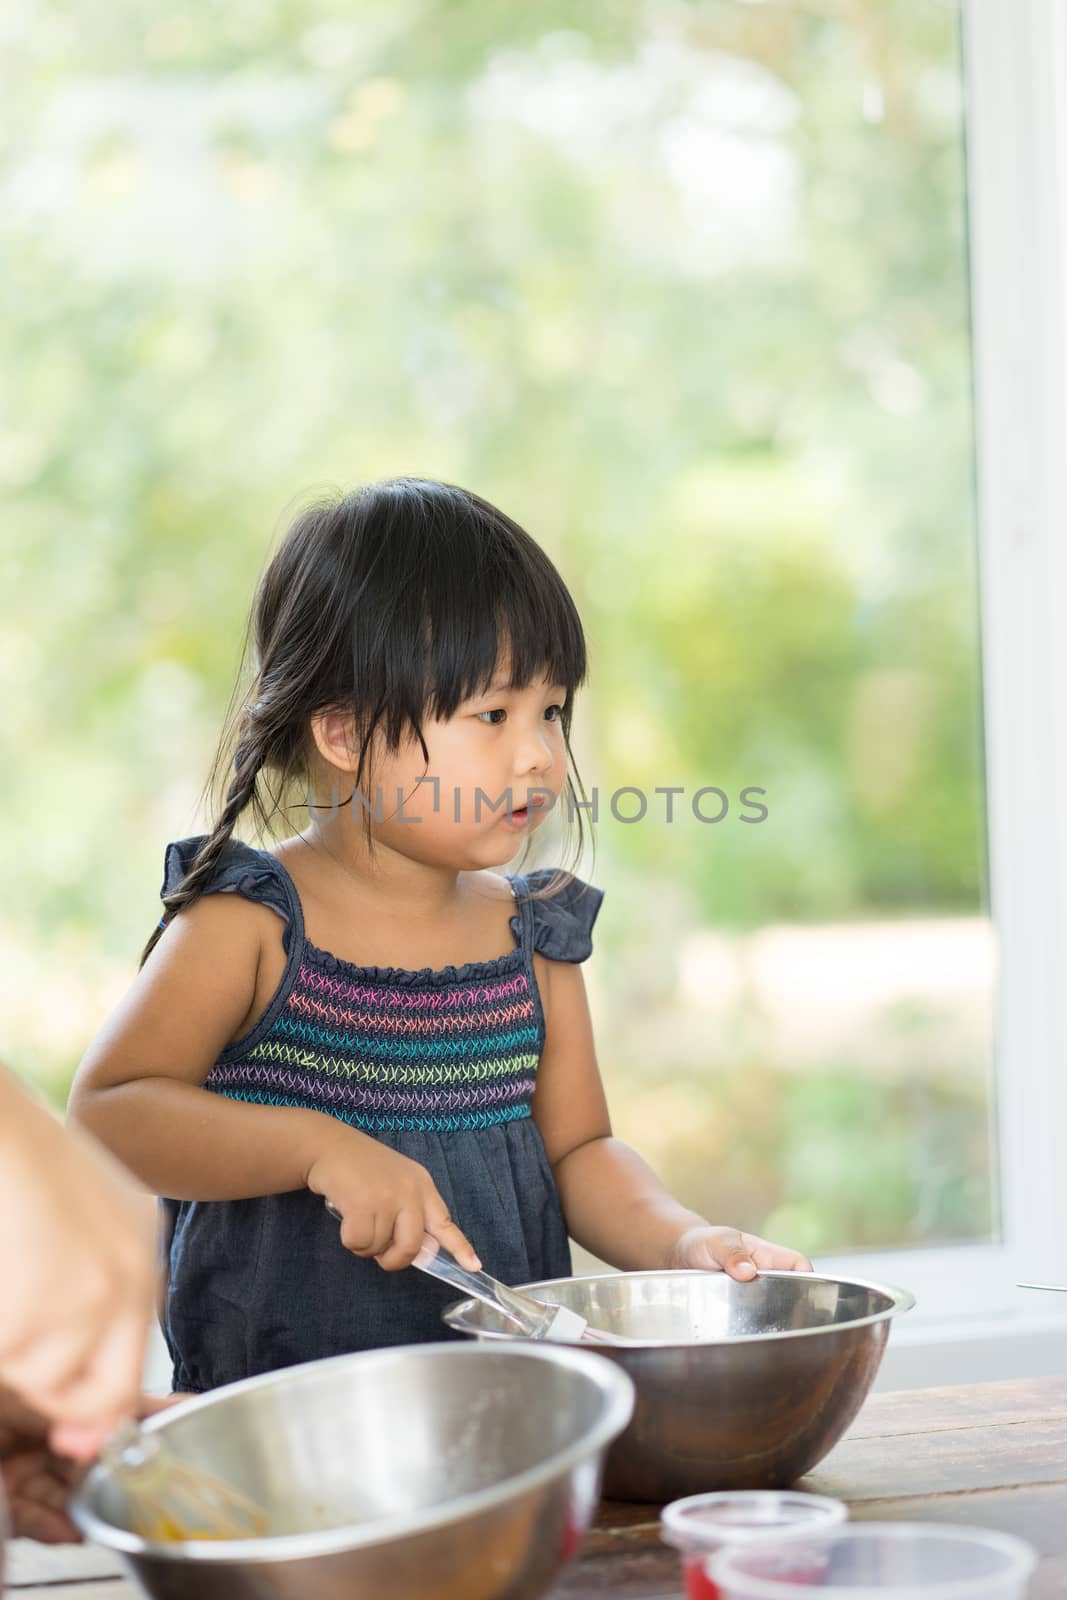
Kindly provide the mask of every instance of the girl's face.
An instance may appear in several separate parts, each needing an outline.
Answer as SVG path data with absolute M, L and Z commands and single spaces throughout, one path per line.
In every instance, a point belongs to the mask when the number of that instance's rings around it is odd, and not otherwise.
M 558 800 L 565 784 L 567 755 L 560 718 L 567 690 L 542 678 L 519 690 L 500 687 L 508 675 L 498 670 L 489 691 L 466 700 L 448 720 L 424 719 L 423 730 L 429 761 L 412 735 L 395 754 L 386 753 L 379 742 L 365 796 L 368 806 L 377 806 L 380 787 L 383 821 L 371 820 L 376 840 L 412 858 L 461 870 L 477 870 L 511 860 L 527 832 L 541 825 Z M 354 804 L 342 812 L 363 826 Z M 326 754 L 317 731 L 320 752 Z

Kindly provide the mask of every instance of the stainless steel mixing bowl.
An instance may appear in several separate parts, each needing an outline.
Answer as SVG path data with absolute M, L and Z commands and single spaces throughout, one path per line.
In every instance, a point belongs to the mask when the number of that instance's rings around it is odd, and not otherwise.
M 646 1341 L 638 1348 L 588 1347 L 632 1376 L 638 1396 L 632 1421 L 608 1452 L 604 1470 L 604 1493 L 611 1498 L 660 1502 L 701 1491 L 788 1486 L 822 1459 L 846 1430 L 865 1399 L 881 1361 L 892 1316 L 913 1306 L 913 1295 L 894 1287 L 801 1273 L 765 1272 L 746 1284 L 717 1272 L 682 1271 L 615 1274 L 544 1281 L 522 1287 L 581 1313 L 591 1325 Z M 505 1326 L 492 1310 L 469 1299 L 446 1308 L 447 1325 L 486 1341 L 507 1338 Z
M 491 1349 L 453 1342 L 385 1349 L 317 1361 L 226 1386 L 155 1416 L 144 1426 L 161 1430 L 180 1459 L 220 1475 L 262 1504 L 270 1519 L 269 1537 L 234 1542 L 148 1545 L 128 1528 L 122 1493 L 98 1463 L 72 1501 L 72 1515 L 86 1536 L 122 1554 L 149 1595 L 162 1600 L 433 1600 L 528 1600 L 543 1595 L 587 1528 L 597 1502 L 603 1452 L 632 1415 L 633 1391 L 627 1375 L 584 1350 L 513 1343 Z

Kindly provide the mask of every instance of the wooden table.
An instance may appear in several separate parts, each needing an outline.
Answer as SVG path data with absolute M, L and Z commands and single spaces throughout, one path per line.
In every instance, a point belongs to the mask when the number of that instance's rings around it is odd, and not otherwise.
M 1043 1556 L 1030 1591 L 1030 1600 L 1067 1596 L 1067 1376 L 1047 1379 L 899 1392 L 871 1397 L 850 1433 L 802 1487 L 849 1501 L 853 1519 L 938 1520 L 960 1522 L 1012 1532 L 1030 1541 Z M 656 1507 L 605 1504 L 579 1558 L 555 1589 L 551 1600 L 676 1600 L 680 1593 L 677 1555 L 660 1543 Z M 109 1554 L 93 1547 L 44 1547 L 22 1542 L 13 1546 L 8 1579 L 12 1600 L 134 1600 L 136 1592 Z

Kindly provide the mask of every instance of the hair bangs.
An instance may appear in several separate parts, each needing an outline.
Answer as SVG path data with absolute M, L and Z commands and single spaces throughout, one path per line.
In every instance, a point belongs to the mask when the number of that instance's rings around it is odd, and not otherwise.
M 497 685 L 522 690 L 538 678 L 564 687 L 567 721 L 575 694 L 587 675 L 587 655 L 583 629 L 575 604 L 554 565 L 530 536 L 502 512 L 469 492 L 446 486 L 451 492 L 447 530 L 438 526 L 434 549 L 422 570 L 423 638 L 425 642 L 424 705 L 427 714 L 445 721 L 463 702 Z

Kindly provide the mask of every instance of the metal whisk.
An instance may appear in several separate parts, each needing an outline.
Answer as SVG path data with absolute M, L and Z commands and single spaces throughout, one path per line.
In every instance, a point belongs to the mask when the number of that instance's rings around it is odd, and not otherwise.
M 103 1448 L 100 1459 L 126 1497 L 132 1530 L 151 1542 L 245 1539 L 264 1535 L 268 1527 L 267 1515 L 256 1503 L 218 1478 L 185 1464 L 170 1450 L 159 1433 L 142 1430 L 137 1423 L 129 1420 L 118 1427 Z
M 424 1234 L 422 1246 L 411 1264 L 424 1272 L 471 1295 L 500 1313 L 519 1335 L 540 1340 L 625 1345 L 637 1342 L 589 1325 L 586 1319 L 572 1309 L 539 1300 L 534 1296 L 506 1285 L 484 1271 L 473 1271 L 462 1266 L 447 1248 L 429 1234 Z

